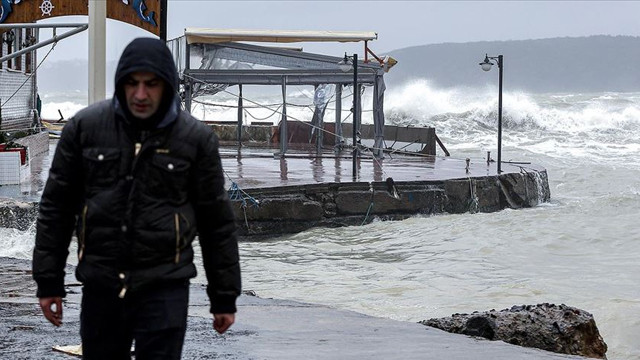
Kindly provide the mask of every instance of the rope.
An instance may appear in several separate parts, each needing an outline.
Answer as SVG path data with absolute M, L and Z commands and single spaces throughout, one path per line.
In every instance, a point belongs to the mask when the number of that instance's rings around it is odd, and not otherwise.
M 368 207 L 367 212 L 363 221 L 361 224 L 362 227 L 365 223 L 366 223 L 369 216 L 370 212 L 374 205 L 374 199 L 375 191 L 373 187 L 373 183 L 371 181 L 369 184 L 369 190 L 371 194 L 370 203 Z
M 228 191 L 230 200 L 233 201 L 238 201 L 242 202 L 242 206 L 246 206 L 248 199 L 252 206 L 259 207 L 259 201 L 254 198 L 247 193 L 243 190 L 232 180 L 232 185 Z
M 230 105 L 215 103 L 207 102 L 199 100 L 192 99 L 193 102 L 204 105 L 220 107 L 233 108 L 238 108 L 238 106 L 236 105 Z M 276 104 L 262 104 L 259 106 L 243 106 L 243 108 L 260 108 L 272 106 L 280 106 L 283 104 L 279 103 L 274 103 Z M 247 99 L 243 97 L 244 101 L 245 100 Z M 287 105 L 291 105 L 293 104 L 289 104 Z M 238 97 L 240 96 L 235 95 Z
M 476 187 L 475 187 L 473 179 L 470 177 L 468 177 L 470 186 L 470 193 L 472 209 L 471 207 L 470 210 L 473 214 L 474 213 L 478 212 L 479 206 L 479 199 L 477 198 L 476 191 Z
M 249 200 L 253 206 L 258 207 L 260 203 L 256 199 L 246 193 L 244 190 L 240 189 L 238 185 L 232 180 L 232 185 L 228 191 L 230 200 L 233 201 L 240 201 L 244 216 L 245 224 L 248 232 L 249 228 L 248 220 L 246 211 L 247 209 L 247 200 Z M 225 175 L 231 179 L 225 171 Z
M 245 110 L 245 113 L 252 118 L 256 120 L 261 121 L 265 120 L 271 117 L 276 114 L 282 105 L 281 103 L 276 109 L 272 111 L 272 113 L 263 118 L 259 118 L 251 114 L 249 111 Z
M 36 67 L 36 69 L 32 72 L 31 72 L 27 78 L 18 88 L 4 103 L 0 105 L 0 107 L 4 107 L 20 90 L 31 78 L 32 76 L 36 74 L 36 73 L 39 68 L 49 55 L 54 49 L 57 43 L 57 42 L 58 41 L 54 42 L 51 48 Z

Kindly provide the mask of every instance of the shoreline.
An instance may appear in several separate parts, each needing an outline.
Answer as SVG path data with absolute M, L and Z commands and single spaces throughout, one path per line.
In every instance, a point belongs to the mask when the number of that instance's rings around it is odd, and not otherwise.
M 373 356 L 392 359 L 473 359 L 522 360 L 587 359 L 583 357 L 558 354 L 535 349 L 516 346 L 497 341 L 490 341 L 449 333 L 416 323 L 386 319 L 320 305 L 284 300 L 262 298 L 245 293 L 239 297 L 236 323 L 224 336 L 214 333 L 204 284 L 191 284 L 188 326 L 183 353 L 183 359 L 301 359 L 360 359 Z M 31 261 L 0 257 L 0 271 L 2 286 L 0 292 L 0 315 L 5 320 L 0 330 L 0 357 L 7 358 L 54 360 L 71 358 L 69 356 L 52 350 L 53 346 L 79 345 L 80 286 L 73 277 L 73 266 L 67 265 L 66 287 L 68 292 L 64 305 L 64 325 L 55 329 L 41 314 L 35 298 L 35 284 L 31 278 Z

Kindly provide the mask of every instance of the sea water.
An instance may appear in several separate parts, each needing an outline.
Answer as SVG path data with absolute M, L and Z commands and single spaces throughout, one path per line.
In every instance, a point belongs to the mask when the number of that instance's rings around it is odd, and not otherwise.
M 590 311 L 609 347 L 609 360 L 628 360 L 640 358 L 640 237 L 640 93 L 531 94 L 505 91 L 504 100 L 502 160 L 532 162 L 548 169 L 551 201 L 531 209 L 507 210 L 491 213 L 421 216 L 394 222 L 375 221 L 368 225 L 329 229 L 316 229 L 259 242 L 241 242 L 240 247 L 244 289 L 254 290 L 261 296 L 318 303 L 383 317 L 414 322 L 455 313 L 507 308 L 515 304 L 562 303 Z M 385 102 L 387 124 L 435 127 L 440 138 L 454 158 L 484 159 L 488 150 L 495 159 L 497 142 L 497 89 L 490 87 L 479 89 L 436 89 L 426 81 L 416 81 L 399 88 L 387 90 Z M 235 121 L 237 117 L 236 100 L 231 92 L 194 104 L 194 114 L 200 118 Z M 34 232 L 33 228 L 26 231 L 0 228 L 0 255 L 29 259 L 32 250 Z M 58 119 L 58 108 L 67 118 L 87 103 L 79 93 L 49 94 L 43 97 L 44 118 Z M 298 105 L 287 108 L 289 116 L 303 120 L 311 119 L 313 94 L 310 89 L 292 87 L 287 100 Z M 276 105 L 266 110 L 256 106 L 244 113 L 245 121 L 279 121 Z M 278 95 L 262 95 L 258 93 L 244 104 L 278 104 Z M 335 118 L 334 105 L 329 103 L 325 117 L 328 121 Z M 347 97 L 341 118 L 350 123 Z M 371 101 L 365 93 L 363 108 L 370 109 Z M 365 110 L 363 122 L 371 122 L 371 113 Z M 213 108 L 206 103 L 229 106 Z M 202 270 L 196 281 L 204 281 Z

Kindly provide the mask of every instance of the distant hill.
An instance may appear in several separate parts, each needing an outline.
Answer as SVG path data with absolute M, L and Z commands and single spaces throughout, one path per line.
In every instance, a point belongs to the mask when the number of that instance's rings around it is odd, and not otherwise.
M 592 36 L 572 38 L 567 37 L 533 40 L 433 44 L 400 49 L 387 53 L 399 61 L 385 78 L 388 86 L 399 85 L 411 79 L 420 78 L 428 79 L 437 87 L 480 86 L 488 83 L 497 86 L 498 80 L 497 66 L 487 73 L 480 69 L 479 63 L 484 59 L 486 52 L 491 56 L 504 55 L 503 85 L 505 89 L 533 92 L 563 92 L 640 91 L 640 37 L 622 36 Z

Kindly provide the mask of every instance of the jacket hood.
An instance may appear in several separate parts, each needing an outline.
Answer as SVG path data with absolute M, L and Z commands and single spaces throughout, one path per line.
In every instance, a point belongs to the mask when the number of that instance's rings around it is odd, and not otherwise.
M 177 114 L 176 108 L 177 102 L 177 98 L 176 94 L 178 89 L 179 83 L 176 67 L 171 53 L 165 43 L 158 39 L 152 38 L 137 38 L 127 45 L 120 58 L 115 75 L 115 89 L 114 104 L 117 112 L 124 113 L 126 119 L 131 119 L 132 116 L 128 109 L 123 87 L 124 81 L 129 74 L 141 71 L 154 73 L 164 80 L 166 85 L 161 106 L 152 120 L 156 127 L 161 123 L 168 126 L 167 114 L 173 120 Z

